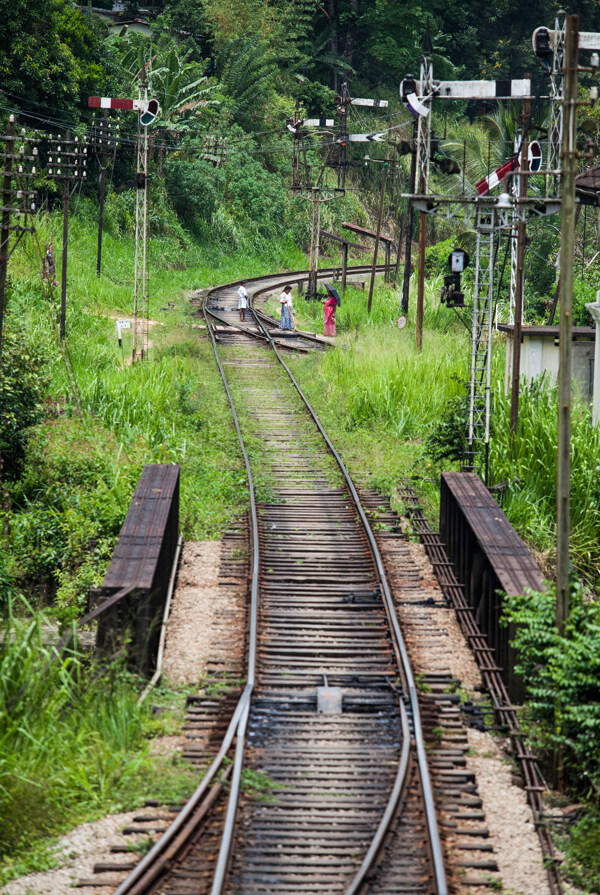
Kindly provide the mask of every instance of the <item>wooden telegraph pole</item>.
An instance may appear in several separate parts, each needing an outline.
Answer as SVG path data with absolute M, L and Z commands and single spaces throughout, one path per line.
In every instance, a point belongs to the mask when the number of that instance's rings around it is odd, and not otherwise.
M 561 236 L 561 250 L 560 263 L 561 269 L 558 404 L 557 499 L 557 559 L 556 622 L 559 634 L 563 635 L 566 621 L 569 614 L 569 552 L 570 530 L 570 451 L 571 417 L 572 341 L 573 256 L 575 226 L 575 178 L 577 154 L 576 143 L 578 68 L 579 16 L 569 15 L 566 20 L 565 69 L 565 89 L 562 145 Z
M 411 257 L 413 226 L 414 208 L 411 200 L 409 200 L 407 216 L 404 269 L 401 308 L 404 314 L 408 313 L 409 301 L 409 295 L 411 264 Z M 413 126 L 412 148 L 409 191 L 414 196 L 416 185 L 417 145 L 417 123 L 415 119 Z
M 108 129 L 108 109 L 104 109 L 103 122 L 100 129 L 101 136 L 100 139 L 100 183 L 99 206 L 98 240 L 97 255 L 97 276 L 101 277 L 101 263 L 102 245 L 103 223 L 105 196 L 106 166 L 106 144 Z
M 68 163 L 68 153 L 71 141 L 71 132 L 67 131 L 66 137 L 65 160 L 65 175 L 63 183 L 63 228 L 62 251 L 61 290 L 60 331 L 60 340 L 64 340 L 66 333 L 66 303 L 67 281 L 68 251 L 68 217 L 71 181 L 70 176 L 70 167 Z M 60 145 L 57 150 L 60 152 Z
M 512 378 L 510 427 L 511 435 L 515 434 L 518 422 L 521 348 L 523 304 L 524 268 L 526 241 L 526 223 L 524 218 L 519 220 L 517 231 L 517 257 L 515 295 Z M 528 127 L 531 108 L 531 103 L 529 99 L 524 99 L 522 104 L 521 127 L 522 139 L 520 165 L 520 188 L 518 192 L 519 198 L 525 197 L 527 193 L 529 161 L 528 157 L 529 147 Z M 530 75 L 526 73 L 525 78 L 529 79 Z
M 8 248 L 11 210 L 9 205 L 12 192 L 12 165 L 14 150 L 15 131 L 11 120 L 6 131 L 5 144 L 2 201 L 2 214 L 0 234 L 0 360 L 2 355 L 3 323 L 5 300 L 5 292 L 8 262 Z
M 417 304 L 416 315 L 416 346 L 419 353 L 422 349 L 424 302 L 425 264 L 426 228 L 426 213 L 422 211 L 419 214 L 419 256 L 418 279 Z M 420 188 L 421 193 L 425 193 L 425 181 L 422 177 Z
M 383 167 L 379 207 L 375 242 L 372 267 L 369 291 L 367 312 L 370 316 L 372 306 L 372 302 L 376 272 L 377 261 L 381 231 L 384 202 L 385 198 L 386 182 L 388 166 L 387 153 L 386 154 L 386 160 Z

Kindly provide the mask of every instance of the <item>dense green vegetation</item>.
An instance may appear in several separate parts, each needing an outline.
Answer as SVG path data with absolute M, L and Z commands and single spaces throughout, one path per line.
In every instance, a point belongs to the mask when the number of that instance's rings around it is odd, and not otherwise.
M 47 644 L 46 618 L 39 612 L 23 619 L 23 607 L 12 601 L 1 625 L 0 680 L 0 884 L 15 875 L 44 868 L 53 858 L 46 844 L 79 821 L 141 805 L 147 796 L 176 800 L 189 794 L 196 784 L 196 772 L 182 760 L 150 754 L 150 737 L 177 730 L 181 712 L 172 708 L 153 718 L 149 701 L 139 706 L 136 684 L 121 667 L 112 666 L 104 676 L 91 676 L 85 657 L 69 650 L 58 659 Z M 167 696 L 166 707 L 174 697 L 172 693 Z
M 107 20 L 66 0 L 17 0 L 0 23 L 0 127 L 12 111 L 28 131 L 41 127 L 38 173 L 33 183 L 44 211 L 36 216 L 37 239 L 24 238 L 11 260 L 0 386 L 0 607 L 6 628 L 0 649 L 0 686 L 4 721 L 0 728 L 0 838 L 22 855 L 79 819 L 134 803 L 144 795 L 176 794 L 191 785 L 188 775 L 171 766 L 160 794 L 154 783 L 158 765 L 144 745 L 159 730 L 136 704 L 138 682 L 120 671 L 97 680 L 81 656 L 68 655 L 44 678 L 51 637 L 85 610 L 89 588 L 101 581 L 140 471 L 146 462 L 177 462 L 182 467 L 182 534 L 187 538 L 216 538 L 247 503 L 246 479 L 211 350 L 187 297 L 191 290 L 272 270 L 303 268 L 310 243 L 311 205 L 291 191 L 291 138 L 284 125 L 288 116 L 333 116 L 341 80 L 348 77 L 353 95 L 388 99 L 388 110 L 351 109 L 348 125 L 355 131 L 390 130 L 387 146 L 377 146 L 372 156 L 391 155 L 384 206 L 384 231 L 398 237 L 411 158 L 402 154 L 413 120 L 399 100 L 398 83 L 407 72 L 418 73 L 422 37 L 429 21 L 437 77 L 520 77 L 531 70 L 536 92 L 547 93 L 547 79 L 530 52 L 532 28 L 553 22 L 555 4 L 526 8 L 513 2 L 399 3 L 365 0 L 155 0 L 148 14 L 150 37 L 129 28 L 110 35 Z M 290 362 L 354 474 L 393 496 L 399 476 L 411 476 L 435 518 L 440 470 L 457 464 L 463 451 L 468 332 L 438 300 L 450 250 L 460 244 L 473 255 L 473 233 L 432 216 L 428 220 L 424 352 L 414 349 L 414 281 L 407 329 L 397 330 L 399 284 L 376 286 L 372 315 L 366 315 L 366 291 L 350 287 L 338 312 L 339 350 Z M 573 615 L 564 639 L 553 632 L 550 596 L 530 595 L 511 604 L 530 696 L 531 737 L 547 757 L 558 745 L 564 750 L 568 791 L 596 806 L 575 828 L 568 865 L 574 881 L 592 891 L 600 872 L 592 860 L 598 835 L 597 591 L 600 574 L 600 442 L 585 405 L 574 410 L 572 500 Z M 79 397 L 74 395 L 55 333 L 57 295 L 48 303 L 40 286 L 40 245 L 53 238 L 60 270 L 61 186 L 48 175 L 49 135 L 89 131 L 88 95 L 135 96 L 143 72 L 162 109 L 150 139 L 149 243 L 151 362 L 129 366 L 130 341 L 119 351 L 113 320 L 132 311 L 136 116 L 122 114 L 120 145 L 108 168 L 102 278 L 95 277 L 98 158 L 91 152 L 88 183 L 76 187 L 71 200 L 67 340 Z M 508 404 L 503 392 L 503 344 L 498 337 L 494 350 L 491 480 L 506 483 L 505 511 L 553 577 L 555 525 L 556 393 L 546 382 L 524 388 L 518 432 L 510 438 Z M 443 191 L 472 190 L 476 182 L 512 154 L 519 108 L 458 103 L 434 121 L 440 154 L 459 162 L 461 175 L 444 175 L 434 163 L 431 183 Z M 554 294 L 560 234 L 552 217 L 530 225 L 525 290 L 526 320 L 545 322 Z M 348 193 L 322 206 L 321 227 L 338 233 L 342 220 L 374 225 L 382 166 L 365 163 L 365 146 L 349 145 Z M 586 307 L 600 287 L 597 214 L 585 209 L 578 223 L 575 257 L 575 323 L 589 323 Z M 314 172 L 335 154 L 330 132 L 318 130 L 306 142 L 306 161 Z M 509 239 L 503 235 L 498 246 L 498 319 L 507 319 Z M 294 298 L 295 315 L 310 329 L 320 330 L 322 305 Z M 587 0 L 577 0 L 584 30 L 599 29 L 598 10 Z M 581 109 L 582 134 L 599 136 L 600 110 Z M 36 847 L 29 862 L 2 868 L 5 877 L 49 859 Z M 534 107 L 533 129 L 546 126 L 547 106 L 541 100 Z M 322 264 L 340 263 L 335 249 L 323 244 Z M 141 16 L 139 4 L 127 2 L 123 19 Z M 472 266 L 464 277 L 468 303 L 473 284 Z M 16 692 L 26 696 L 11 719 Z M 258 479 L 261 496 L 268 495 L 269 480 Z M 94 6 L 111 10 L 112 0 L 95 0 Z M 14 806 L 27 800 L 17 824 Z M 582 74 L 583 94 L 592 81 Z

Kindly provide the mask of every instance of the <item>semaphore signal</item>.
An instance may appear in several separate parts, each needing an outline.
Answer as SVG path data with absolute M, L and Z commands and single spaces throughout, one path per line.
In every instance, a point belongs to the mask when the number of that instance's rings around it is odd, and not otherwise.
M 136 181 L 136 236 L 133 309 L 133 344 L 132 353 L 133 361 L 145 358 L 148 350 L 148 305 L 149 301 L 147 263 L 147 239 L 148 217 L 147 211 L 148 153 L 148 126 L 152 124 L 160 113 L 160 107 L 157 98 L 149 98 L 144 66 L 143 82 L 138 89 L 138 98 L 89 97 L 87 105 L 91 108 L 114 109 L 135 111 L 139 112 L 138 123 Z

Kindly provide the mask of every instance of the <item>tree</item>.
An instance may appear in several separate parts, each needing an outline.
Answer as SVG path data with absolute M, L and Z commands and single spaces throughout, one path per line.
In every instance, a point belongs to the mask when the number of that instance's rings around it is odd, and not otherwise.
M 67 0 L 14 0 L 9 13 L 5 13 L 0 20 L 0 83 L 11 101 L 18 106 L 33 107 L 37 113 L 56 116 L 56 112 L 71 112 L 81 105 L 87 105 L 87 93 L 106 83 L 108 61 L 103 42 L 92 21 Z

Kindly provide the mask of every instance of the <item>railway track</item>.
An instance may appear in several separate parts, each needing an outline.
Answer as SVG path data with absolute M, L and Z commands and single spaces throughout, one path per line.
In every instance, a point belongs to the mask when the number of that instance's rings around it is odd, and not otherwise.
M 256 893 L 412 893 L 416 895 L 445 895 L 447 888 L 414 682 L 382 560 L 363 505 L 343 464 L 283 360 L 280 349 L 312 350 L 323 343 L 308 333 L 273 339 L 271 319 L 250 309 L 246 326 L 236 325 L 236 284 L 210 292 L 203 310 L 240 439 L 250 485 L 252 558 L 246 683 L 220 749 L 196 793 L 161 839 L 115 894 L 159 892 L 170 895 L 197 893 L 252 895 Z M 249 281 L 249 291 L 255 297 L 294 278 L 290 275 Z

